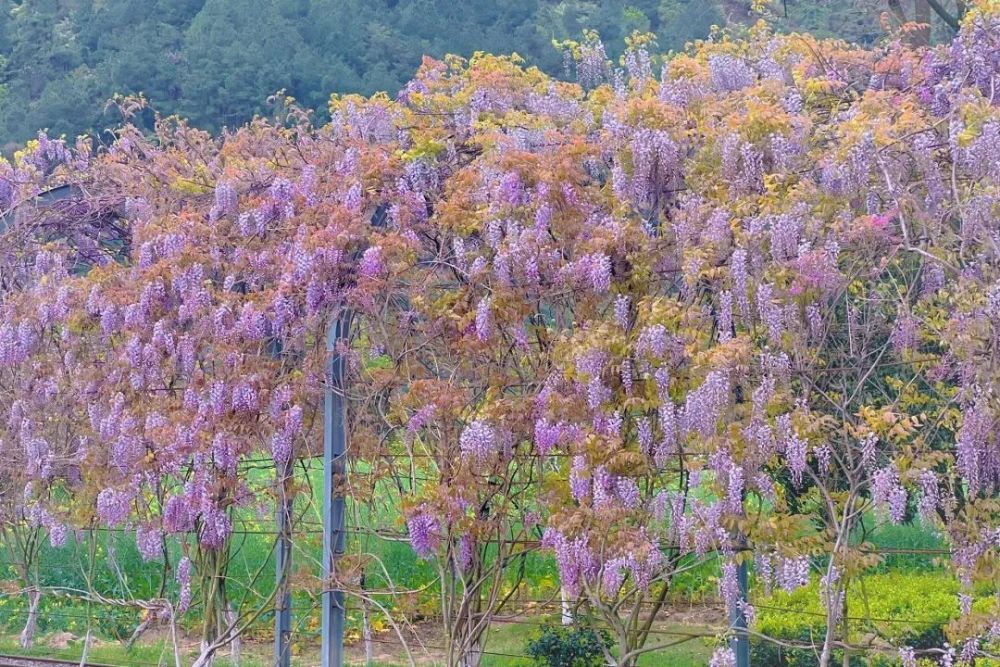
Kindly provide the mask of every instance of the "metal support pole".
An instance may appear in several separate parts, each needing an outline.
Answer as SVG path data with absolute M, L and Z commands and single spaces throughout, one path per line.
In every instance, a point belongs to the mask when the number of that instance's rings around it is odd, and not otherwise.
M 730 624 L 734 632 L 732 647 L 736 660 L 736 667 L 750 667 L 749 638 L 746 615 L 738 603 L 731 611 Z M 736 540 L 738 547 L 737 553 L 740 558 L 737 568 L 738 600 L 745 604 L 749 603 L 747 555 L 747 538 L 745 534 L 737 533 Z M 744 393 L 741 385 L 736 385 L 735 390 L 735 400 L 737 404 L 744 404 Z M 745 489 L 741 493 L 741 509 L 745 506 L 746 494 Z
M 732 641 L 732 648 L 736 658 L 736 667 L 750 667 L 749 637 L 747 631 L 747 619 L 742 609 L 737 605 L 731 610 L 730 623 L 734 631 L 734 637 Z M 745 561 L 741 561 L 737 567 L 737 577 L 739 593 L 739 598 L 744 601 L 748 601 L 748 569 Z
M 277 531 L 278 535 L 275 558 L 276 566 L 275 625 L 274 667 L 290 667 L 291 652 L 290 647 L 291 623 L 291 592 L 289 584 L 289 575 L 291 566 L 292 548 L 291 530 L 292 522 L 292 500 L 289 487 L 289 481 L 292 476 L 293 464 L 290 459 L 278 469 L 280 477 L 278 486 Z
M 344 359 L 338 350 L 340 341 L 347 341 L 351 324 L 351 313 L 345 310 L 331 323 L 327 337 L 327 349 L 330 356 L 324 407 L 324 481 L 323 514 L 324 530 L 322 571 L 324 587 L 322 595 L 322 646 L 321 661 L 322 667 L 342 667 L 344 662 L 343 647 L 345 612 L 343 591 L 332 589 L 337 559 L 344 553 L 345 498 L 340 488 L 346 468 L 346 404 L 344 392 Z

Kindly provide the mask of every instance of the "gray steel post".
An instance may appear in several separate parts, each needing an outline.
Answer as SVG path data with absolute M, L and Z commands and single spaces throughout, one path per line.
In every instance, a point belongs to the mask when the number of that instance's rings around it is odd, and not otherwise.
M 276 566 L 275 626 L 274 667 L 290 667 L 291 603 L 291 592 L 289 584 L 289 575 L 291 564 L 291 553 L 292 499 L 288 489 L 294 463 L 290 460 L 277 470 L 280 477 L 277 487 L 279 492 L 277 512 L 277 531 L 278 535 L 275 558 Z
M 343 646 L 345 617 L 344 592 L 331 588 L 337 559 L 344 553 L 345 498 L 336 485 L 342 482 L 346 467 L 346 402 L 344 392 L 344 360 L 338 349 L 338 342 L 347 340 L 352 320 L 350 312 L 344 311 L 332 322 L 328 331 L 327 348 L 330 357 L 324 407 L 324 480 L 323 513 L 324 530 L 322 571 L 324 586 L 322 597 L 322 646 L 321 661 L 322 667 L 343 667 Z
M 741 608 L 737 606 L 731 610 L 730 619 L 730 624 L 734 631 L 734 637 L 732 641 L 732 646 L 736 659 L 736 667 L 750 667 L 749 637 L 747 631 L 747 619 Z M 748 570 L 746 562 L 742 560 L 737 567 L 737 577 L 739 592 L 739 598 L 748 602 Z

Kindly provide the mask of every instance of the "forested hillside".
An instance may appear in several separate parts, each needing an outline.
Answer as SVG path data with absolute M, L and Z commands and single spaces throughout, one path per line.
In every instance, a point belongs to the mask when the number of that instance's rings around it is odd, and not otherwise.
M 520 0 L 503 2 L 485 0 L 81 0 L 0 0 L 0 145 L 9 148 L 47 127 L 52 135 L 73 135 L 114 125 L 120 120 L 104 107 L 113 93 L 144 93 L 159 112 L 180 114 L 211 130 L 239 124 L 265 109 L 267 96 L 282 88 L 305 105 L 322 111 L 331 92 L 394 93 L 410 78 L 424 54 L 440 57 L 449 52 L 468 56 L 477 51 L 519 54 L 550 74 L 561 74 L 562 58 L 552 40 L 579 37 L 584 28 L 599 31 L 613 59 L 632 30 L 653 31 L 661 51 L 682 49 L 685 42 L 706 36 L 712 26 L 749 20 L 749 0 Z M 789 0 L 771 6 L 778 27 L 805 28 L 816 34 L 866 42 L 881 34 L 876 6 L 859 5 L 856 0 Z

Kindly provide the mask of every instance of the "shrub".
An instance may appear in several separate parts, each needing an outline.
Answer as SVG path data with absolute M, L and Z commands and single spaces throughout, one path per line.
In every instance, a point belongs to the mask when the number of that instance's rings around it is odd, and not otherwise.
M 529 641 L 527 651 L 537 664 L 547 667 L 599 667 L 605 663 L 604 650 L 610 648 L 612 642 L 607 632 L 603 631 L 598 633 L 591 629 L 545 626 L 537 637 Z

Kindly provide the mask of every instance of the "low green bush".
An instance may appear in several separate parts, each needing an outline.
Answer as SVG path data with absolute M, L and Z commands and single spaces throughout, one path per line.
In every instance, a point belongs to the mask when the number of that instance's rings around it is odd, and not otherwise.
M 591 629 L 575 627 L 544 626 L 538 636 L 528 641 L 527 652 L 541 667 L 600 667 L 605 664 L 604 650 L 610 648 L 612 641 L 607 631 L 596 632 Z

